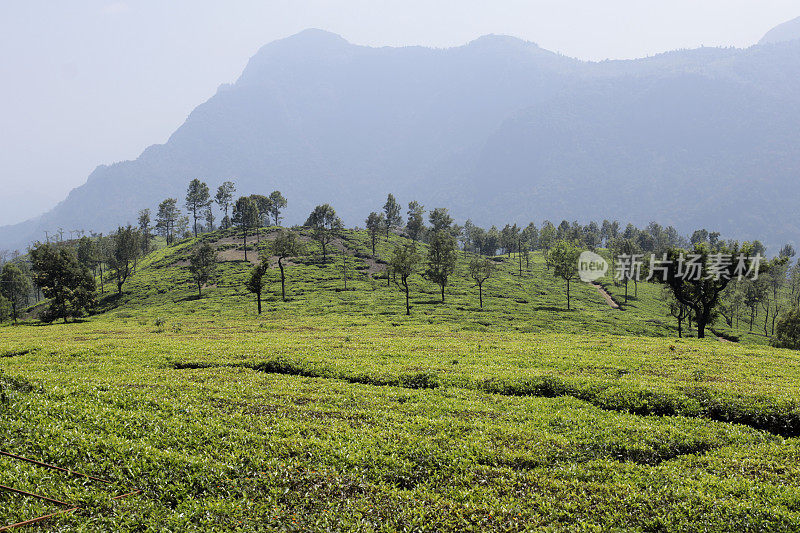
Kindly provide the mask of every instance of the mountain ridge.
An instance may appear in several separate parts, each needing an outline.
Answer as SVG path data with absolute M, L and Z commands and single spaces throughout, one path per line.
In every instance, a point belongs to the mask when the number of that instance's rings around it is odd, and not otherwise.
M 628 188 L 646 171 L 677 181 L 681 164 L 724 186 L 728 154 L 738 157 L 754 144 L 753 160 L 761 161 L 774 149 L 780 149 L 765 165 L 781 192 L 766 199 L 759 209 L 787 197 L 797 197 L 797 190 L 777 163 L 794 170 L 800 157 L 790 145 L 797 132 L 791 121 L 800 115 L 798 98 L 786 96 L 800 92 L 800 45 L 792 42 L 745 49 L 702 49 L 667 53 L 640 60 L 585 62 L 542 49 L 538 45 L 514 37 L 489 35 L 455 48 L 391 47 L 375 48 L 355 45 L 328 31 L 311 29 L 261 47 L 234 83 L 222 85 L 210 99 L 196 107 L 166 143 L 148 146 L 137 159 L 97 167 L 85 182 L 49 212 L 20 224 L 0 228 L 0 247 L 19 247 L 60 226 L 105 231 L 134 220 L 136 211 L 171 195 L 181 199 L 187 182 L 196 176 L 214 186 L 228 178 L 238 182 L 241 194 L 281 189 L 289 200 L 288 222 L 301 222 L 314 203 L 331 202 L 350 225 L 360 224 L 367 212 L 378 208 L 390 190 L 404 202 L 416 199 L 429 206 L 448 206 L 458 218 L 470 217 L 481 224 L 504 223 L 508 213 L 519 223 L 546 218 L 618 218 L 642 224 L 642 216 L 659 212 L 662 222 L 688 232 L 697 224 L 736 233 L 735 237 L 769 239 L 757 231 L 774 231 L 760 222 L 733 224 L 724 217 L 705 217 L 697 206 L 686 210 L 688 220 L 680 220 L 678 196 L 670 195 L 672 211 L 650 205 L 631 210 L 611 197 L 600 200 L 606 211 L 589 202 L 582 183 L 602 183 L 605 187 Z M 622 130 L 642 131 L 638 118 L 646 108 L 618 111 L 632 102 L 655 107 L 660 102 L 650 97 L 669 82 L 683 98 L 667 99 L 674 108 L 648 118 L 651 127 L 677 113 L 686 121 L 674 131 L 698 131 L 697 140 L 725 132 L 711 121 L 716 102 L 713 98 L 692 104 L 696 117 L 680 112 L 682 103 L 703 98 L 692 90 L 719 95 L 747 110 L 746 118 L 762 137 L 744 135 L 715 161 L 679 155 L 693 146 L 680 145 L 678 134 L 664 138 L 674 145 L 651 144 L 643 147 L 650 159 L 627 153 L 621 145 L 603 143 L 623 139 Z M 562 135 L 546 155 L 536 151 L 537 144 L 521 145 L 514 139 L 529 138 L 545 146 L 552 133 Z M 798 226 L 787 215 L 776 239 L 793 239 Z M 612 122 L 623 116 L 629 122 L 604 129 L 601 124 L 584 123 L 587 116 Z M 604 154 L 623 154 L 629 168 L 607 159 Z M 575 110 L 593 110 L 592 101 L 608 108 L 580 116 Z M 767 128 L 769 120 L 778 121 L 784 130 L 776 133 Z M 739 206 L 743 199 L 730 191 L 725 200 Z M 521 161 L 541 169 L 542 175 L 531 175 Z M 570 201 L 570 196 L 584 198 L 582 205 Z M 498 175 L 497 168 L 506 168 L 511 174 Z M 553 205 L 562 205 L 563 214 L 556 214 Z M 729 113 L 738 114 L 740 108 L 727 106 Z M 587 138 L 585 131 L 596 131 L 597 137 Z M 664 198 L 663 191 L 645 197 Z M 512 187 L 527 191 L 521 198 Z

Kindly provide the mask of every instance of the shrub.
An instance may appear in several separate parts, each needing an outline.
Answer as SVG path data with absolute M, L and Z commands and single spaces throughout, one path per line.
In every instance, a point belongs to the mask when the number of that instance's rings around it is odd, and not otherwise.
M 800 306 L 790 311 L 782 317 L 777 324 L 775 337 L 772 342 L 774 346 L 781 348 L 786 348 L 796 350 L 800 350 Z

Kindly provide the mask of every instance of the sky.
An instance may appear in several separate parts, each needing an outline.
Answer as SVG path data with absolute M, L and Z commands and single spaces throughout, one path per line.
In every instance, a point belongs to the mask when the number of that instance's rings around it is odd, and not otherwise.
M 436 47 L 457 46 L 489 33 L 513 35 L 567 55 L 587 60 L 636 58 L 676 49 L 704 46 L 753 46 L 770 28 L 800 15 L 799 0 L 233 0 L 74 0 L 1 0 L 0 15 L 0 225 L 16 223 L 42 214 L 82 183 L 96 166 L 136 158 L 148 145 L 165 142 L 193 108 L 212 96 L 220 84 L 234 82 L 250 57 L 264 44 L 313 27 L 338 33 L 352 43 L 373 46 L 422 45 Z

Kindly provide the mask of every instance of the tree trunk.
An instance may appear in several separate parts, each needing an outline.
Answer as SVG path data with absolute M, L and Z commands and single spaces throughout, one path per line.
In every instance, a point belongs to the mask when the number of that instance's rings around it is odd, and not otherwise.
M 259 315 L 262 314 L 262 309 L 261 296 L 261 292 L 257 293 L 257 301 L 258 313 Z
M 682 338 L 682 321 L 679 317 L 678 319 L 678 328 L 679 338 Z
M 17 322 L 17 308 L 16 301 L 12 301 L 12 308 L 14 323 L 16 326 Z
M 570 310 L 570 284 L 569 279 L 566 280 L 567 288 L 567 310 Z
M 197 238 L 197 218 L 196 209 L 193 209 L 193 227 L 194 237 Z
M 282 299 L 285 303 L 286 300 L 285 291 L 285 282 L 284 267 L 282 264 L 282 258 L 279 258 L 278 263 L 280 269 L 281 275 L 281 281 Z
M 198 296 L 201 297 L 202 297 L 202 285 L 199 281 L 198 283 Z
M 410 315 L 410 309 L 409 292 L 409 288 L 406 277 L 405 279 L 404 277 L 402 280 L 405 289 L 406 299 L 406 315 Z
M 769 335 L 768 327 L 770 312 L 769 314 L 769 309 L 766 309 L 766 313 L 764 325 L 764 333 L 765 335 Z
M 483 308 L 482 295 L 482 284 L 479 284 L 479 296 L 480 306 L 481 310 Z
M 443 282 L 441 285 L 441 289 L 442 303 L 445 303 L 445 285 Z

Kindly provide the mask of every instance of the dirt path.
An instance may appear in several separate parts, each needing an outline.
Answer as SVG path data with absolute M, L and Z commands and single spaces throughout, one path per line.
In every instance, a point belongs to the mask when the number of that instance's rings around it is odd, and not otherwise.
M 594 282 L 591 284 L 596 287 L 599 293 L 604 299 L 611 308 L 616 309 L 621 309 L 618 303 L 614 301 L 610 294 L 603 288 L 603 286 L 598 283 Z

